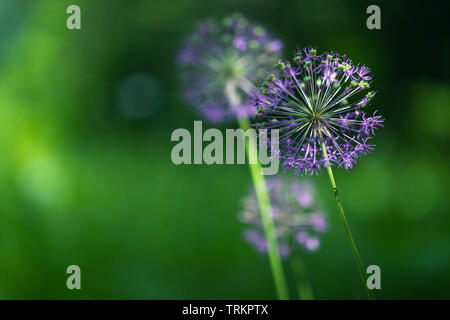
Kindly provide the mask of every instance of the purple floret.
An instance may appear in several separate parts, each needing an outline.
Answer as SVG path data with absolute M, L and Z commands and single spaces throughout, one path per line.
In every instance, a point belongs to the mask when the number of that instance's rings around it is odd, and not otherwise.
M 184 94 L 184 98 L 199 111 L 204 118 L 215 123 L 219 123 L 245 115 L 252 115 L 253 108 L 250 103 L 249 95 L 264 78 L 269 70 L 278 60 L 282 47 L 282 42 L 271 37 L 269 33 L 262 27 L 250 24 L 240 13 L 225 18 L 221 21 L 213 19 L 200 23 L 195 31 L 186 41 L 183 48 L 178 54 L 178 61 Z M 230 82 L 237 88 L 241 103 L 240 107 L 231 107 L 229 99 L 225 94 L 225 88 Z
M 318 235 L 326 231 L 328 227 L 325 215 L 319 208 L 316 200 L 314 187 L 310 182 L 284 177 L 270 177 L 266 181 L 271 204 L 271 215 L 274 221 L 280 255 L 283 259 L 289 257 L 295 247 L 299 247 L 310 251 L 314 251 L 318 249 L 320 245 L 320 240 Z M 265 238 L 256 195 L 253 189 L 250 189 L 243 202 L 243 209 L 240 215 L 241 221 L 245 223 L 248 227 L 244 233 L 245 240 L 257 251 L 261 253 L 267 253 L 267 244 Z
M 297 52 L 292 64 L 286 61 L 280 61 L 276 66 L 278 70 L 265 80 L 259 93 L 251 95 L 255 111 L 255 128 L 279 129 L 279 154 L 284 173 L 291 170 L 296 174 L 317 174 L 327 165 L 342 167 L 347 170 L 353 167 L 357 159 L 373 150 L 375 146 L 366 142 L 374 136 L 376 128 L 383 126 L 383 118 L 375 112 L 369 115 L 364 109 L 375 95 L 375 91 L 369 91 L 371 79 L 370 70 L 367 66 L 354 65 L 351 60 L 336 53 L 318 55 L 316 49 L 306 48 Z M 327 154 L 323 153 L 322 143 Z

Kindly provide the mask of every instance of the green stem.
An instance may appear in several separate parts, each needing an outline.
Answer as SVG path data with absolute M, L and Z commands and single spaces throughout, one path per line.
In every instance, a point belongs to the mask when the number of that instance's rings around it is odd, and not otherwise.
M 367 287 L 367 282 L 365 270 L 361 261 L 361 259 L 352 235 L 342 206 L 337 188 L 331 166 L 328 165 L 326 166 L 329 178 L 334 194 L 338 209 L 345 231 L 348 240 L 355 260 L 365 288 L 369 297 L 371 300 L 375 299 L 371 291 Z M 328 161 L 328 156 L 322 135 L 320 132 L 322 150 L 327 161 Z
M 310 282 L 308 279 L 306 272 L 306 268 L 303 259 L 300 254 L 293 252 L 291 259 L 291 266 L 297 281 L 297 287 L 299 299 L 304 300 L 314 300 L 313 292 L 311 286 Z
M 258 202 L 260 215 L 261 215 L 263 227 L 268 248 L 268 253 L 269 261 L 273 276 L 278 297 L 281 300 L 285 300 L 289 299 L 287 287 L 280 255 L 278 249 L 275 227 L 271 214 L 271 207 L 267 189 L 264 177 L 261 174 L 261 166 L 258 160 L 254 164 L 250 163 L 250 159 L 258 159 L 258 153 L 256 141 L 250 139 L 246 144 L 246 150 L 251 174 Z M 230 102 L 231 106 L 235 108 L 239 105 L 239 98 L 236 92 L 236 86 L 232 83 L 228 83 L 226 87 L 226 93 Z M 245 131 L 250 128 L 250 123 L 247 116 L 238 117 L 238 122 L 241 129 Z

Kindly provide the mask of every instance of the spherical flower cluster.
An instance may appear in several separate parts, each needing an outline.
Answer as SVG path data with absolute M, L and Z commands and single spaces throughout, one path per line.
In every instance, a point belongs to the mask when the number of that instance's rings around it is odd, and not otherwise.
M 183 48 L 179 53 L 178 58 L 184 90 L 184 98 L 191 104 L 197 108 L 201 115 L 210 121 L 216 123 L 231 119 L 237 116 L 246 115 L 253 109 L 250 105 L 248 95 L 254 89 L 254 85 L 260 83 L 266 75 L 268 70 L 278 61 L 282 47 L 281 41 L 272 38 L 263 27 L 250 24 L 244 17 L 237 13 L 220 21 L 213 19 L 199 24 L 196 30 L 187 40 Z M 226 85 L 232 85 L 239 89 L 240 105 L 231 107 L 229 99 L 226 94 Z
M 296 179 L 286 178 L 272 177 L 266 180 L 268 190 L 271 203 L 271 215 L 274 221 L 280 255 L 284 258 L 288 257 L 291 253 L 295 245 L 303 248 L 309 251 L 313 251 L 318 249 L 320 245 L 320 241 L 317 235 L 326 231 L 327 227 L 325 216 L 318 208 L 315 198 L 315 192 L 312 184 L 308 182 L 301 182 Z M 244 233 L 245 240 L 249 243 L 258 251 L 262 253 L 267 253 L 267 244 L 264 235 L 261 217 L 259 213 L 258 204 L 255 192 L 252 188 L 248 193 L 243 202 L 243 210 L 240 215 L 240 220 L 249 226 Z
M 292 170 L 297 174 L 318 174 L 323 167 L 336 165 L 347 169 L 352 168 L 358 158 L 372 151 L 375 146 L 368 141 L 373 137 L 375 129 L 382 125 L 383 119 L 375 112 L 369 116 L 364 110 L 375 95 L 375 91 L 370 90 L 371 81 L 370 70 L 367 66 L 356 65 L 349 59 L 336 53 L 318 54 L 316 49 L 306 48 L 297 52 L 292 63 L 280 61 L 276 66 L 278 72 L 269 75 L 258 93 L 254 95 L 253 103 L 257 110 L 255 116 L 255 128 L 279 129 L 279 154 L 284 171 Z

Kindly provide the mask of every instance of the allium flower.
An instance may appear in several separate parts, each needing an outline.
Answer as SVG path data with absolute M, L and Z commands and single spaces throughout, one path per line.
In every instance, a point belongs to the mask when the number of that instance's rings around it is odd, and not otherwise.
M 184 47 L 179 53 L 178 58 L 184 90 L 184 97 L 199 110 L 200 114 L 212 122 L 218 123 L 243 114 L 247 115 L 252 108 L 248 101 L 248 95 L 252 90 L 256 82 L 260 82 L 265 77 L 268 68 L 272 67 L 278 60 L 282 46 L 281 41 L 272 38 L 264 28 L 250 24 L 246 19 L 239 14 L 235 14 L 220 21 L 213 19 L 199 24 L 195 32 L 187 40 Z M 224 90 L 229 83 L 240 90 L 240 106 L 232 108 Z
M 253 98 L 253 103 L 257 110 L 255 114 L 256 128 L 279 129 L 279 142 L 281 162 L 284 171 L 294 170 L 295 174 L 317 174 L 325 165 L 335 165 L 347 169 L 352 168 L 358 158 L 373 150 L 374 146 L 370 142 L 375 130 L 382 125 L 383 119 L 375 112 L 371 115 L 366 114 L 365 108 L 376 93 L 370 90 L 371 77 L 369 67 L 356 65 L 349 59 L 336 53 L 318 54 L 316 49 L 307 48 L 298 51 L 292 63 L 280 61 L 276 66 L 280 71 L 278 76 L 272 73 L 264 82 L 260 91 Z
M 315 198 L 314 189 L 312 184 L 308 182 L 301 182 L 296 179 L 272 177 L 266 180 L 269 196 L 271 201 L 272 217 L 274 221 L 280 255 L 284 258 L 288 257 L 291 253 L 294 245 L 301 247 L 309 251 L 313 251 L 318 249 L 320 245 L 318 234 L 323 233 L 327 228 L 327 223 L 325 219 L 325 215 L 319 210 Z M 245 239 L 258 251 L 262 253 L 267 253 L 267 244 L 264 236 L 262 222 L 255 193 L 252 188 L 244 199 L 243 208 L 240 217 L 241 221 L 247 224 L 248 227 L 244 234 Z

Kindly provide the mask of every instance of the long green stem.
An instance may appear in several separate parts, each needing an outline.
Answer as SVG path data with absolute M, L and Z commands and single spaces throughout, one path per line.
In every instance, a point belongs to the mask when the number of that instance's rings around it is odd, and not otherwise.
M 304 300 L 313 300 L 314 298 L 312 289 L 310 283 L 306 274 L 306 268 L 303 259 L 299 253 L 292 252 L 291 260 L 291 266 L 295 277 L 297 281 L 297 288 L 299 299 Z
M 374 297 L 370 290 L 367 288 L 367 284 L 366 274 L 358 251 L 350 230 L 340 199 L 339 195 L 332 170 L 331 165 L 326 166 L 329 178 L 334 194 L 338 209 L 345 231 L 348 240 L 355 260 L 365 288 L 370 299 L 374 299 Z M 322 150 L 327 161 L 328 161 L 328 157 L 326 149 L 322 135 L 321 136 L 321 144 Z
M 264 177 L 261 174 L 261 166 L 258 160 L 258 152 L 256 142 L 251 139 L 246 144 L 246 150 L 251 174 L 257 198 L 264 231 L 267 244 L 269 261 L 273 276 L 278 297 L 281 300 L 285 300 L 289 299 L 288 291 L 282 264 L 278 248 L 274 222 L 271 216 L 271 206 Z M 226 87 L 226 93 L 232 107 L 236 108 L 240 103 L 239 98 L 236 92 L 236 86 L 232 83 L 228 83 Z M 247 116 L 238 117 L 238 122 L 241 129 L 245 131 L 250 128 L 250 123 Z M 255 163 L 251 163 L 249 159 L 256 159 Z

